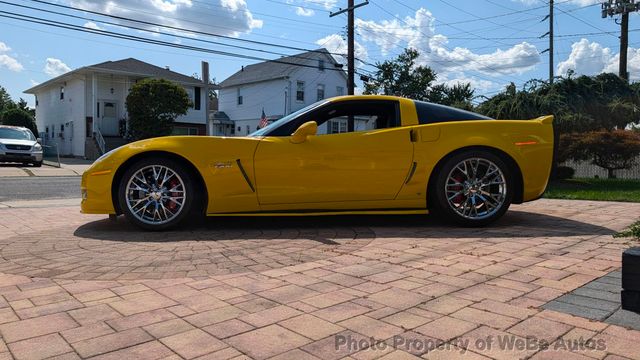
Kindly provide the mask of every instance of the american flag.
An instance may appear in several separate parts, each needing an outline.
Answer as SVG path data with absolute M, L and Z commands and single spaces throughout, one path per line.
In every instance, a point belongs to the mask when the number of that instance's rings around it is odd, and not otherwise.
M 264 111 L 264 109 L 262 109 L 262 113 L 259 125 L 258 127 L 261 128 L 263 128 L 267 126 L 268 125 L 268 121 L 266 115 Z

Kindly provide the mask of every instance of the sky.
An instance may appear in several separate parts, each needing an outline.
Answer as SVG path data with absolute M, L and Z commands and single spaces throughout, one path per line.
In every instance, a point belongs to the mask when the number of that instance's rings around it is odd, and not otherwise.
M 32 107 L 35 99 L 22 91 L 70 70 L 106 61 L 132 57 L 189 75 L 199 74 L 202 60 L 209 61 L 211 77 L 220 82 L 241 68 L 258 60 L 137 42 L 1 17 L 9 12 L 76 25 L 86 29 L 99 29 L 182 46 L 193 46 L 263 59 L 272 59 L 301 52 L 288 48 L 266 46 L 272 44 L 303 49 L 326 48 L 334 54 L 346 54 L 346 15 L 330 17 L 330 13 L 346 6 L 346 0 L 9 0 L 0 2 L 0 85 L 6 88 L 14 99 L 25 98 Z M 395 57 L 407 47 L 416 48 L 421 54 L 417 64 L 429 66 L 436 71 L 438 83 L 470 82 L 478 95 L 492 96 L 512 82 L 519 86 L 531 79 L 548 79 L 549 69 L 548 38 L 541 38 L 549 29 L 547 0 L 370 0 L 369 4 L 356 10 L 356 52 L 358 72 L 366 75 L 376 70 L 373 65 Z M 620 26 L 611 18 L 601 19 L 600 0 L 555 0 L 555 73 L 560 76 L 569 72 L 591 75 L 603 72 L 618 72 Z M 629 70 L 632 80 L 640 80 L 640 15 L 635 13 L 630 16 L 629 51 Z M 94 13 L 53 6 L 49 3 L 87 10 Z M 147 22 L 145 24 L 126 22 L 131 18 Z M 52 13 L 52 11 L 77 16 L 74 18 Z M 346 64 L 346 59 L 336 55 L 338 61 Z M 113 15 L 120 18 L 100 16 L 95 13 Z M 214 37 L 203 33 L 223 36 Z

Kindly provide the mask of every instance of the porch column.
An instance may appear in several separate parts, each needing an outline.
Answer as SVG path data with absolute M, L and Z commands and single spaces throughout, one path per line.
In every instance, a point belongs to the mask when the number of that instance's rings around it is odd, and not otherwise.
M 98 127 L 97 125 L 98 119 L 97 98 L 98 86 L 97 87 L 98 78 L 96 72 L 92 73 L 92 91 L 91 95 L 92 103 L 92 133 L 95 133 Z

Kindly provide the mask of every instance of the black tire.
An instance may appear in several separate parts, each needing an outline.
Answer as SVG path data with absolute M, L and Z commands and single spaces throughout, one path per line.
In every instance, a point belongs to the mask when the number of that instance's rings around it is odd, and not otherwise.
M 450 156 L 437 171 L 434 183 L 430 184 L 429 193 L 430 209 L 443 219 L 466 227 L 479 227 L 487 225 L 502 217 L 512 203 L 514 188 L 513 171 L 501 157 L 485 150 L 467 150 Z M 487 173 L 491 174 L 497 168 L 500 174 L 490 175 L 487 181 L 481 180 L 487 177 Z M 467 169 L 470 176 L 467 183 L 463 169 Z M 473 166 L 477 163 L 476 174 L 472 176 Z M 487 191 L 493 195 L 495 190 L 496 198 L 486 195 Z M 471 169 L 466 168 L 467 164 L 473 164 Z M 493 180 L 495 175 L 497 180 Z
M 34 162 L 33 165 L 35 167 L 41 167 L 43 163 L 42 161 L 38 162 Z
M 118 189 L 118 202 L 122 212 L 128 220 L 137 226 L 147 230 L 156 231 L 166 230 L 179 226 L 192 212 L 195 203 L 196 187 L 190 171 L 181 163 L 172 159 L 157 157 L 149 157 L 141 160 L 131 165 L 123 174 Z M 139 211 L 141 207 L 131 206 L 128 204 L 134 204 L 144 197 L 145 191 L 128 190 L 129 185 L 135 186 L 133 178 L 135 174 L 145 174 L 153 176 L 152 167 L 169 169 L 178 176 L 166 179 L 166 181 L 174 181 L 182 186 L 171 184 L 176 189 L 182 189 L 184 197 L 181 204 L 173 215 L 162 221 L 155 221 L 156 213 L 152 214 L 154 221 L 149 220 L 146 210 Z M 177 206 L 178 202 L 172 200 L 154 199 L 149 198 L 149 202 L 157 211 L 158 207 L 154 204 L 162 204 L 160 208 L 165 210 L 164 214 L 171 213 L 170 206 Z M 163 190 L 159 190 L 146 193 L 155 196 L 175 195 L 179 192 L 170 192 L 165 185 Z M 143 176 L 146 180 L 143 184 L 154 184 L 152 177 Z M 155 181 L 156 187 L 161 180 Z M 133 209 L 139 210 L 134 213 Z M 126 200 L 128 196 L 130 201 Z M 157 215 L 161 215 L 162 211 Z

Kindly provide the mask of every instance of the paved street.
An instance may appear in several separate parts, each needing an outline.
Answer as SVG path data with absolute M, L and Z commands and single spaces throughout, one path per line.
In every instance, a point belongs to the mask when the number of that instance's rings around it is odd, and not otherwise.
M 80 198 L 80 176 L 61 176 L 59 177 L 0 177 L 0 203 L 11 200 L 32 200 L 53 199 Z
M 610 282 L 619 268 L 622 250 L 632 245 L 630 239 L 615 239 L 610 235 L 638 219 L 640 204 L 579 201 L 543 200 L 514 207 L 498 224 L 482 229 L 457 229 L 420 217 L 379 217 L 240 219 L 208 219 L 185 230 L 162 233 L 140 232 L 122 219 L 112 223 L 103 216 L 81 215 L 77 206 L 34 208 L 26 206 L 0 209 L 0 358 L 37 359 L 59 356 L 66 359 L 97 357 L 103 359 L 231 359 L 386 359 L 637 359 L 640 352 L 640 332 L 603 322 L 575 316 L 543 307 L 549 302 L 607 275 Z M 563 344 L 581 339 L 606 346 L 582 347 L 570 353 Z M 537 337 L 539 346 L 509 348 L 504 342 L 523 341 L 528 337 Z

